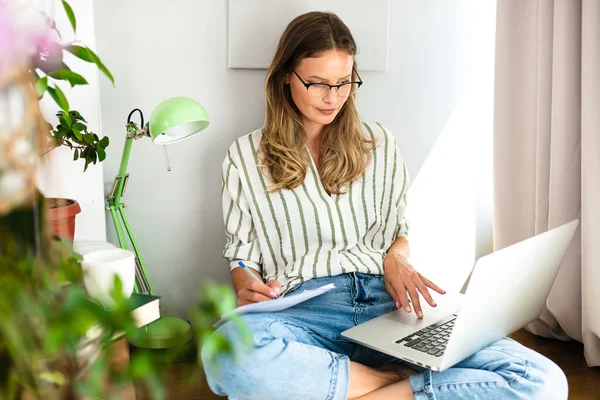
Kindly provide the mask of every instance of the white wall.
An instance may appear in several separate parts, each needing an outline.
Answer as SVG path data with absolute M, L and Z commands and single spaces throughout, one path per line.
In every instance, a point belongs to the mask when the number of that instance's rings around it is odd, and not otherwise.
M 37 178 L 39 188 L 46 197 L 62 197 L 75 199 L 79 202 L 82 210 L 76 220 L 75 240 L 106 240 L 106 232 L 103 190 L 103 170 L 101 164 L 90 165 L 84 174 L 82 161 L 73 162 L 73 152 L 64 146 L 51 152 L 43 158 L 43 163 Z M 64 60 L 71 68 L 85 77 L 89 85 L 72 87 L 67 83 L 58 84 L 65 94 L 70 103 L 71 109 L 78 110 L 88 122 L 88 130 L 103 136 L 100 114 L 99 81 L 97 69 L 94 65 L 82 61 L 67 53 Z M 93 8 L 92 0 L 69 0 L 77 19 L 77 32 L 75 37 L 60 0 L 48 0 L 41 9 L 54 17 L 65 44 L 76 39 L 95 51 L 95 36 Z M 59 108 L 47 93 L 40 103 L 44 117 L 55 126 L 57 125 L 55 115 Z
M 134 143 L 129 169 L 131 177 L 126 198 L 128 216 L 142 250 L 152 283 L 167 309 L 183 315 L 195 298 L 201 283 L 206 279 L 229 282 L 229 268 L 220 255 L 225 242 L 220 201 L 220 166 L 225 153 L 234 139 L 262 126 L 264 108 L 262 95 L 265 70 L 236 70 L 227 68 L 227 1 L 178 0 L 169 2 L 101 0 L 94 2 L 98 50 L 115 76 L 117 89 L 100 81 L 103 126 L 112 143 L 105 165 L 105 190 L 117 171 L 127 115 L 132 108 L 140 107 L 148 119 L 153 108 L 163 99 L 177 95 L 190 96 L 204 105 L 212 120 L 210 127 L 197 137 L 168 147 L 173 171 L 166 172 L 161 148 L 144 139 Z M 485 27 L 473 24 L 481 17 L 469 0 L 449 2 L 439 0 L 427 2 L 393 0 L 391 4 L 389 69 L 385 72 L 365 72 L 361 75 L 365 83 L 358 97 L 359 110 L 363 119 L 380 121 L 396 135 L 413 180 L 417 179 L 437 140 L 446 132 L 451 136 L 466 132 L 491 136 L 491 115 L 479 126 L 468 118 L 470 104 L 483 102 L 472 78 L 473 64 L 480 51 L 472 41 Z M 460 254 L 466 267 L 458 274 L 463 282 L 475 256 L 477 244 L 488 240 L 487 215 L 476 215 L 466 231 L 470 237 L 452 242 L 462 247 L 445 253 L 448 260 Z M 444 214 L 444 220 L 426 222 L 449 238 L 457 235 L 462 216 L 450 211 Z M 413 215 L 415 258 L 420 252 L 436 250 L 438 243 L 429 244 L 428 232 L 419 232 L 415 225 L 426 213 Z M 461 135 L 463 146 L 455 146 L 451 159 L 472 158 L 479 151 L 469 137 Z M 457 192 L 448 187 L 449 192 L 432 199 L 431 207 L 446 208 L 445 197 L 468 200 L 469 192 Z M 450 171 L 454 164 L 439 165 L 439 160 L 423 186 L 431 188 L 438 170 Z M 471 175 L 464 186 L 476 191 L 481 186 Z M 109 241 L 117 243 L 113 228 L 108 226 Z M 488 13 L 481 22 L 493 24 L 494 16 Z M 457 286 L 449 273 L 444 277 L 452 287 Z M 417 196 L 408 207 L 414 209 L 421 202 Z M 479 203 L 472 199 L 467 214 Z M 495 2 L 488 1 L 488 8 L 494 10 Z M 485 45 L 493 51 L 493 40 Z M 453 143 L 459 139 L 449 138 L 446 142 Z M 465 170 L 464 162 L 457 173 Z
M 432 1 L 425 3 L 413 1 L 392 2 L 392 21 L 390 33 L 390 68 L 386 74 L 373 74 L 358 100 L 362 115 L 385 122 L 395 134 L 412 178 L 407 211 L 410 223 L 411 263 L 425 275 L 447 290 L 460 290 L 477 258 L 492 251 L 492 128 L 495 25 L 496 1 Z

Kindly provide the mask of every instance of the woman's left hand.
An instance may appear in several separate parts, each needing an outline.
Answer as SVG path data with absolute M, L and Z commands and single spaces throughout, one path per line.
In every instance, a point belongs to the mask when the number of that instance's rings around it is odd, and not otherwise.
M 384 259 L 384 278 L 386 289 L 389 294 L 393 298 L 397 308 L 403 307 L 407 312 L 411 312 L 410 302 L 408 296 L 412 302 L 416 313 L 419 319 L 423 318 L 423 315 L 420 303 L 419 292 L 421 293 L 429 305 L 436 308 L 437 305 L 429 293 L 428 287 L 441 294 L 447 293 L 415 270 L 404 255 L 394 252 L 389 252 Z

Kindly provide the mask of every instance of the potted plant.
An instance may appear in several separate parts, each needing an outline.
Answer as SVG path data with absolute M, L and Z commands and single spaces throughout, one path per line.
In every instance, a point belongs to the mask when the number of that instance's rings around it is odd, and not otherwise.
M 62 44 L 62 38 L 53 20 L 49 16 L 44 16 L 49 32 L 48 39 L 39 42 L 29 64 L 29 69 L 34 81 L 34 88 L 40 100 L 47 92 L 61 109 L 56 115 L 56 120 L 48 124 L 48 133 L 49 141 L 43 155 L 60 146 L 69 147 L 73 152 L 73 161 L 81 160 L 85 172 L 90 164 L 101 162 L 106 158 L 106 149 L 109 144 L 109 139 L 105 136 L 101 138 L 93 132 L 88 131 L 87 122 L 83 116 L 76 110 L 71 110 L 68 100 L 58 85 L 58 81 L 68 82 L 73 87 L 79 85 L 88 85 L 87 80 L 68 66 L 64 61 L 64 53 L 69 53 L 82 60 L 96 65 L 114 85 L 114 78 L 110 72 L 95 53 L 84 45 L 76 41 Z M 76 199 L 48 198 L 47 203 L 52 233 L 57 236 L 67 239 L 72 242 L 74 238 L 76 215 L 82 210 Z M 74 33 L 76 33 L 77 22 L 74 12 L 67 2 L 63 0 L 62 4 L 71 24 Z
M 141 351 L 133 354 L 129 366 L 115 371 L 109 364 L 110 352 L 98 350 L 109 348 L 116 331 L 135 336 L 138 331 L 128 310 L 128 304 L 120 289 L 120 281 L 116 278 L 113 296 L 117 306 L 109 311 L 88 296 L 83 285 L 78 256 L 60 240 L 54 240 L 50 232 L 45 200 L 35 188 L 35 175 L 40 163 L 39 156 L 46 144 L 47 126 L 40 114 L 38 101 L 31 83 L 31 68 L 22 63 L 33 51 L 12 45 L 34 42 L 39 39 L 27 31 L 16 31 L 18 39 L 13 43 L 4 40 L 6 36 L 0 35 L 0 144 L 0 392 L 0 400 L 27 399 L 117 398 L 120 388 L 131 382 L 146 383 L 153 398 L 165 398 L 165 392 L 154 354 Z M 210 285 L 203 289 L 197 304 L 190 312 L 199 349 L 202 345 L 213 355 L 231 351 L 231 345 L 221 336 L 211 334 L 213 323 L 235 305 L 235 296 L 229 287 Z M 75 123 L 82 122 L 75 113 L 65 111 L 56 130 L 65 143 L 70 132 L 83 132 Z M 9 3 L 0 1 L 0 31 L 18 15 L 24 3 Z M 91 326 L 99 333 L 90 344 L 88 335 Z M 88 151 L 84 156 L 86 163 L 93 162 Z M 86 142 L 89 146 L 103 142 L 94 138 L 94 143 Z M 78 148 L 79 155 L 84 149 Z
M 56 114 L 59 124 L 54 128 L 50 125 L 48 149 L 43 153 L 45 154 L 60 146 L 66 146 L 73 150 L 73 161 L 83 160 L 85 173 L 90 163 L 102 162 L 106 157 L 105 151 L 109 144 L 109 138 L 105 136 L 101 139 L 94 132 L 88 132 L 87 122 L 79 112 L 74 109 L 68 112 L 60 111 Z M 57 236 L 73 241 L 75 232 L 75 217 L 82 210 L 77 200 L 60 198 L 47 198 L 47 204 L 52 233 Z

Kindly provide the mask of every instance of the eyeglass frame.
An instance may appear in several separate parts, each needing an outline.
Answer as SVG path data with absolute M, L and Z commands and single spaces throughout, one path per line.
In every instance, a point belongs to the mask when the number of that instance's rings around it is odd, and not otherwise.
M 362 79 L 355 68 L 353 68 L 353 72 L 355 72 L 359 80 L 360 81 L 355 81 L 347 82 L 336 85 L 331 85 L 326 83 L 316 82 L 308 82 L 310 83 L 305 82 L 295 70 L 291 70 L 298 78 L 308 91 L 311 86 L 316 85 L 321 85 L 328 86 L 329 90 L 325 96 L 334 88 L 336 88 L 336 94 L 339 98 L 344 96 L 339 96 L 339 87 L 346 85 L 356 84 L 359 86 L 355 89 L 358 90 L 364 82 L 363 83 Z M 348 97 L 354 93 L 352 93 L 345 97 Z

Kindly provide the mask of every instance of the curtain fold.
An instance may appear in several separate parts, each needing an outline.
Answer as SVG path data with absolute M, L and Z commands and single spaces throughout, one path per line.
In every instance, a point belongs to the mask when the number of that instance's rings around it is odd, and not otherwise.
M 596 0 L 498 0 L 497 16 L 494 133 L 494 245 L 497 250 L 577 218 L 582 221 L 567 253 L 540 318 L 527 326 L 527 330 L 537 335 L 564 340 L 575 339 L 584 343 L 586 360 L 590 366 L 600 365 L 600 98 L 600 2 Z

